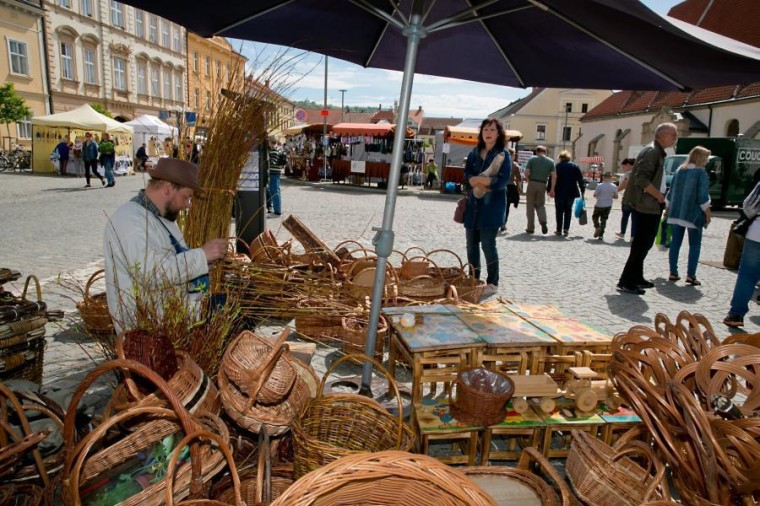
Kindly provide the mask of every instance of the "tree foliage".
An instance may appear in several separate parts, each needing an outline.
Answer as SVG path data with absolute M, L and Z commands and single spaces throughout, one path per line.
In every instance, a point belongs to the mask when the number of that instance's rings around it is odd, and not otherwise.
M 93 103 L 91 104 L 90 104 L 93 109 L 99 113 L 104 115 L 110 118 L 114 118 L 113 117 L 112 113 L 107 110 L 106 110 L 104 106 L 98 103 Z
M 8 131 L 8 135 L 10 138 L 10 129 L 9 124 L 17 122 L 32 115 L 32 111 L 25 103 L 24 99 L 17 94 L 12 83 L 6 83 L 0 86 L 0 123 L 5 124 Z

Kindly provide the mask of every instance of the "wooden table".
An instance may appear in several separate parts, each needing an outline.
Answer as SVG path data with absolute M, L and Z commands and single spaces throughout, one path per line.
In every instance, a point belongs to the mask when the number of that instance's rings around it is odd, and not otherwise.
M 543 416 L 546 426 L 543 438 L 542 451 L 545 457 L 550 458 L 562 457 L 563 458 L 567 456 L 571 444 L 570 431 L 577 430 L 588 432 L 593 438 L 598 438 L 602 429 L 605 424 L 605 420 L 599 415 L 595 413 L 590 415 L 570 417 L 564 415 L 562 410 L 568 408 L 574 412 L 574 404 L 570 399 L 558 398 L 556 401 L 556 407 L 552 413 Z M 559 435 L 562 443 L 559 447 L 552 447 L 552 439 L 554 435 Z
M 547 334 L 555 340 L 555 345 L 549 349 L 549 353 L 556 355 L 565 355 L 577 351 L 587 350 L 593 353 L 609 353 L 613 335 L 606 330 L 592 324 L 582 322 L 555 306 L 549 305 L 525 305 L 511 304 L 506 307 L 516 315 Z
M 497 424 L 487 427 L 484 432 L 481 451 L 481 465 L 486 466 L 492 460 L 519 460 L 522 450 L 522 445 L 518 446 L 520 439 L 527 446 L 539 448 L 541 443 L 546 423 L 541 415 L 531 408 L 522 414 L 514 411 L 511 400 L 507 405 L 507 412 L 504 420 Z M 505 451 L 493 451 L 491 447 L 494 436 L 504 438 L 507 447 Z

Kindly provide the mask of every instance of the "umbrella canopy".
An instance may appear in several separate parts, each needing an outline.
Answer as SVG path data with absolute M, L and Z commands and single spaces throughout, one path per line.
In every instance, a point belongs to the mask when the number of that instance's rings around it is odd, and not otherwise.
M 755 81 L 760 70 L 759 50 L 748 46 L 741 49 L 750 59 L 712 44 L 721 42 L 719 36 L 681 30 L 636 0 L 451 0 L 417 1 L 422 16 L 418 59 L 414 72 L 519 87 L 535 86 L 608 89 L 675 90 Z M 369 67 L 404 71 L 406 38 L 402 31 L 410 25 L 413 0 L 390 2 L 386 0 L 262 0 L 255 2 L 222 1 L 209 10 L 207 2 L 195 0 L 127 0 L 132 4 L 172 20 L 203 36 L 217 35 L 268 42 L 317 52 Z M 742 47 L 734 44 L 730 48 L 736 50 Z
M 54 127 L 66 127 L 108 132 L 112 133 L 117 132 L 133 133 L 133 128 L 125 123 L 121 123 L 95 111 L 89 104 L 85 104 L 77 108 L 69 111 L 44 116 L 32 117 L 32 125 L 44 125 Z
M 123 124 L 133 127 L 135 133 L 142 133 L 159 136 L 174 136 L 177 129 L 167 124 L 155 116 L 145 114 Z

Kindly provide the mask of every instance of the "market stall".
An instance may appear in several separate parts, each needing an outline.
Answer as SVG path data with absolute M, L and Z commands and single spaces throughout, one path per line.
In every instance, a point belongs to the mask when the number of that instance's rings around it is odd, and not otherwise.
M 172 127 L 161 120 L 157 117 L 145 114 L 123 124 L 133 127 L 133 156 L 142 144 L 146 144 L 146 151 L 150 157 L 155 157 L 159 156 L 159 148 L 166 138 L 171 138 L 177 143 L 178 131 L 176 127 Z
M 50 155 L 62 137 L 68 136 L 73 143 L 77 137 L 84 138 L 84 134 L 90 131 L 97 141 L 103 132 L 108 132 L 114 142 L 117 159 L 124 157 L 132 158 L 133 130 L 131 126 L 121 123 L 95 111 L 90 105 L 84 104 L 78 108 L 64 112 L 32 118 L 32 170 L 38 172 L 55 172 L 55 167 L 50 159 Z

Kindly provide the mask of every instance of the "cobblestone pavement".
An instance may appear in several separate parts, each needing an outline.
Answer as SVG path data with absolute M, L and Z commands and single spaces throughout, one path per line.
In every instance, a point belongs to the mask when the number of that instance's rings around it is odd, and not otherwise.
M 620 203 L 616 202 L 603 242 L 593 238 L 592 225 L 580 226 L 574 221 L 568 238 L 552 236 L 554 207 L 550 201 L 548 208 L 550 235 L 525 235 L 525 207 L 511 210 L 507 237 L 498 238 L 501 280 L 498 295 L 523 304 L 555 304 L 584 320 L 617 333 L 637 324 L 651 325 L 655 313 L 663 313 L 673 319 L 681 309 L 706 315 L 721 338 L 730 334 L 721 322 L 726 313 L 737 274 L 721 267 L 726 236 L 735 211 L 719 211 L 704 235 L 698 277 L 704 284 L 700 287 L 668 282 L 667 251 L 652 250 L 646 262 L 645 275 L 657 285 L 643 296 L 619 294 L 614 287 L 627 257 L 629 243 L 615 238 L 620 218 Z M 38 276 L 50 308 L 63 309 L 73 317 L 49 326 L 44 383 L 61 385 L 76 381 L 75 373 L 91 367 L 90 356 L 97 350 L 73 329 L 76 293 L 59 285 L 85 282 L 90 274 L 102 266 L 101 236 L 109 214 L 144 185 L 142 175 L 118 177 L 116 187 L 83 189 L 84 180 L 27 174 L 0 174 L 0 265 Z M 381 226 L 385 197 L 382 191 L 324 183 L 312 184 L 283 180 L 283 217 L 293 214 L 331 247 L 348 238 L 371 246 L 372 226 Z M 395 248 L 401 251 L 416 245 L 426 250 L 448 249 L 465 259 L 465 244 L 463 227 L 452 221 L 456 196 L 410 188 L 400 193 L 394 214 Z M 760 332 L 760 308 L 753 303 L 745 323 L 746 332 Z M 291 237 L 278 217 L 266 221 L 280 241 Z M 681 271 L 685 271 L 687 249 L 685 244 L 681 253 Z

